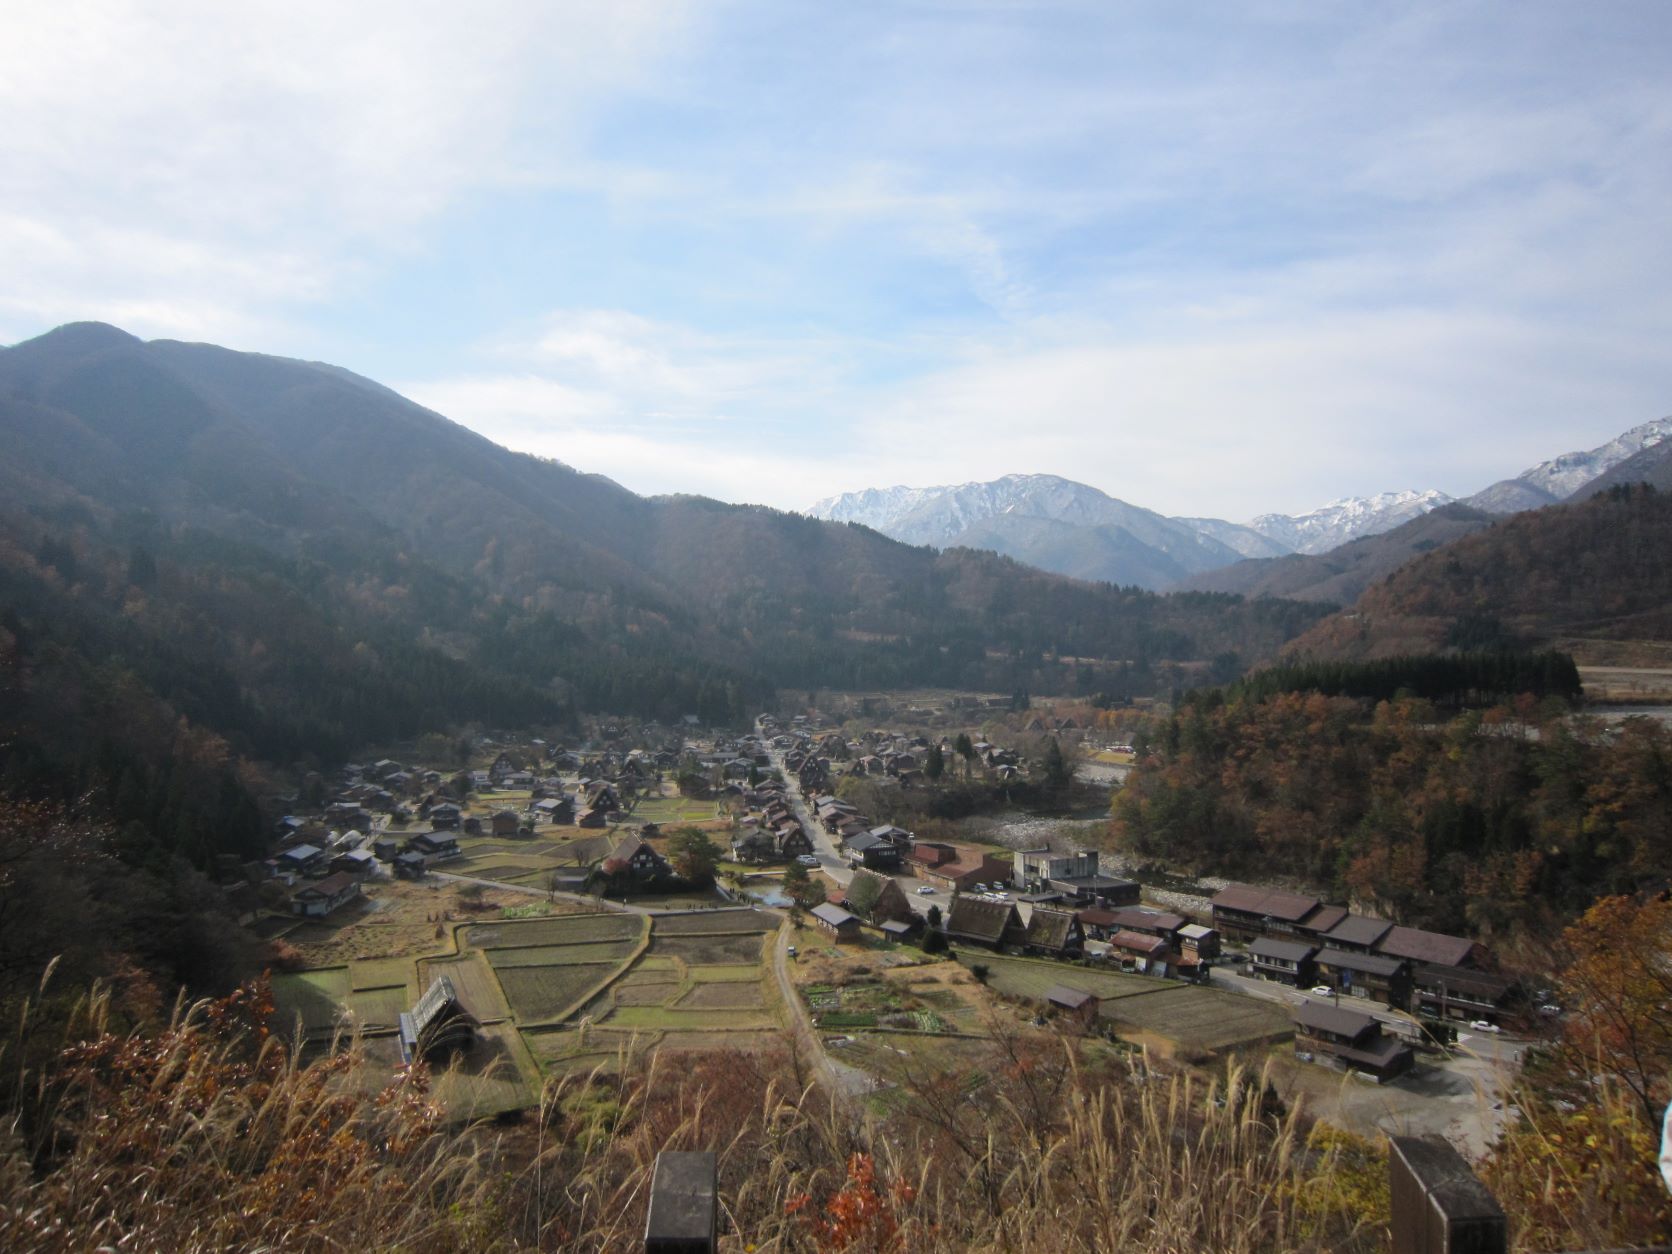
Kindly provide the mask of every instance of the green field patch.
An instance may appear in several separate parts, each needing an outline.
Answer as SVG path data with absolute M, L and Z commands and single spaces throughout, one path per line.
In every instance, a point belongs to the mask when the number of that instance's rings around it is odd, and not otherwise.
M 821 1029 L 832 1028 L 850 1028 L 855 1029 L 876 1027 L 877 1017 L 874 1013 L 848 1012 L 822 1012 L 817 1017 L 817 1024 Z
M 1221 990 L 1176 984 L 1154 998 L 1128 998 L 1103 1005 L 1099 1014 L 1119 1032 L 1148 1032 L 1172 1041 L 1185 1048 L 1213 1051 L 1260 1044 L 1283 1038 L 1294 1031 L 1291 1016 L 1286 1007 Z
M 547 917 L 552 913 L 552 907 L 547 902 L 530 902 L 523 905 L 501 907 L 501 919 L 527 919 Z
M 659 1051 L 684 1052 L 722 1050 L 762 1050 L 786 1044 L 785 1038 L 781 1031 L 775 1027 L 712 1032 L 700 1031 L 679 1031 L 666 1034 L 656 1047 Z
M 569 943 L 636 940 L 643 935 L 644 921 L 641 916 L 611 912 L 562 916 L 534 919 L 501 920 L 496 922 L 473 925 L 463 930 L 466 943 L 477 948 L 503 948 L 557 945 Z
M 567 965 L 606 962 L 620 962 L 629 956 L 637 944 L 637 940 L 623 940 L 537 946 L 524 946 L 484 950 L 496 970 L 519 967 Z
M 456 959 L 423 959 L 420 964 L 420 989 L 426 991 L 437 976 L 447 976 L 452 982 L 456 993 L 467 1010 L 481 1021 L 505 1018 L 510 1013 L 499 985 L 483 956 L 479 954 L 470 954 Z
M 512 847 L 492 841 L 486 841 L 469 836 L 459 839 L 459 845 L 469 859 L 483 856 L 504 854 L 510 852 Z
M 613 1074 L 619 1070 L 629 1048 L 634 1042 L 630 1034 L 605 1032 L 590 1026 L 584 1030 L 573 1028 L 540 1028 L 523 1032 L 524 1043 L 546 1071 L 553 1073 L 584 1074 L 595 1070 Z
M 670 957 L 648 954 L 638 960 L 634 967 L 634 972 L 679 972 L 682 964 Z
M 546 873 L 536 868 L 518 864 L 500 864 L 496 861 L 478 862 L 467 860 L 466 862 L 453 864 L 449 869 L 449 873 L 458 874 L 489 880 L 516 881 L 518 878 Z
M 1042 1001 L 1051 987 L 1060 986 L 1091 993 L 1104 1000 L 1152 995 L 1178 989 L 1181 985 L 1154 977 L 1100 970 L 1041 959 L 1021 959 L 962 949 L 958 955 L 959 961 L 968 968 L 983 963 L 989 970 L 988 984 L 996 991 L 1011 996 Z
M 761 961 L 762 937 L 758 934 L 744 935 L 716 935 L 660 936 L 652 937 L 651 954 L 680 959 L 692 966 L 727 964 L 757 964 Z
M 272 979 L 272 991 L 275 1009 L 275 1024 L 281 1030 L 288 1030 L 300 1015 L 303 1033 L 314 1034 L 330 1030 L 341 1018 L 350 991 L 348 967 L 332 967 L 300 972 L 277 974 Z
M 663 1006 L 671 1004 L 679 994 L 682 984 L 671 983 L 627 985 L 619 982 L 610 989 L 611 1003 L 615 1006 Z
M 349 1006 L 361 1026 L 366 1029 L 397 1028 L 400 1014 L 410 1009 L 412 1002 L 407 990 L 404 986 L 357 990 L 350 994 Z
M 719 933 L 762 933 L 776 931 L 780 925 L 779 919 L 754 910 L 719 910 L 688 914 L 654 916 L 653 933 L 660 936 L 705 935 Z
M 519 1047 L 514 1029 L 501 1025 L 484 1028 L 471 1050 L 460 1056 L 454 1065 L 432 1076 L 432 1095 L 450 1117 L 455 1119 L 480 1118 L 533 1105 L 533 1094 L 518 1065 Z
M 354 990 L 372 989 L 399 986 L 404 988 L 411 982 L 414 972 L 413 960 L 406 958 L 353 959 L 348 966 L 350 988 Z
M 757 964 L 750 965 L 740 964 L 721 964 L 691 967 L 688 971 L 688 978 L 693 982 L 754 982 L 761 978 L 761 967 Z
M 633 819 L 639 822 L 654 822 L 661 825 L 704 822 L 715 819 L 718 813 L 716 802 L 674 797 L 643 798 L 633 806 Z
M 732 1009 L 764 1009 L 765 1004 L 759 981 L 750 983 L 730 982 L 695 983 L 689 991 L 674 1004 L 675 1008 L 683 1010 Z
M 501 968 L 498 973 L 506 996 L 519 1021 L 532 1022 L 551 1020 L 563 1014 L 617 969 L 613 963 Z
M 770 1022 L 764 1015 L 734 1010 L 687 1010 L 659 1007 L 618 1007 L 610 1012 L 604 1022 L 607 1026 L 620 1029 L 682 1030 L 693 1029 L 757 1028 L 769 1026 Z

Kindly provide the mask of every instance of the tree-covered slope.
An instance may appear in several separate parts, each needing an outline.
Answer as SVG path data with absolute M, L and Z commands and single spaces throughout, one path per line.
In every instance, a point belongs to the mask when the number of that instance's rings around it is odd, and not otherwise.
M 1646 487 L 1620 485 L 1578 503 L 1522 513 L 1416 559 L 1367 590 L 1350 610 L 1323 620 L 1287 648 L 1290 653 L 1325 658 L 1362 658 L 1425 653 L 1440 649 L 1565 643 L 1583 662 L 1586 648 L 1604 642 L 1672 640 L 1672 520 L 1672 496 Z

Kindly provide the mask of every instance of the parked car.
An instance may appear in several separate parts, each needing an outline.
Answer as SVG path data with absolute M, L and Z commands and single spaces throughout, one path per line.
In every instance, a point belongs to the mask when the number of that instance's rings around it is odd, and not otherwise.
M 1500 1029 L 1498 1025 L 1482 1019 L 1471 1021 L 1469 1026 L 1474 1030 L 1489 1033 L 1498 1033 Z
M 810 854 L 804 854 L 797 857 L 796 861 L 803 866 L 812 867 L 816 867 L 820 865 L 819 859 L 815 856 Z
M 1320 985 L 1309 989 L 1312 995 L 1323 997 L 1330 997 L 1334 995 L 1334 989 L 1329 986 Z
M 933 895 L 936 889 L 929 885 L 922 885 L 916 889 L 916 894 L 924 896 Z
M 798 948 L 794 945 L 788 945 L 786 948 L 786 952 L 787 956 L 794 958 L 798 956 Z

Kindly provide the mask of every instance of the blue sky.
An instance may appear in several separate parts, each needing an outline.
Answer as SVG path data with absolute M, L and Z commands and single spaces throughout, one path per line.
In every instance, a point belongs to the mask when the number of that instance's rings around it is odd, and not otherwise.
M 1437 487 L 1457 495 L 1672 410 L 1672 7 L 1665 4 L 795 3 L 168 4 L 69 1 L 10 14 L 0 61 L 0 343 L 85 317 L 135 331 L 331 361 L 372 376 L 508 445 L 557 458 L 646 492 L 688 491 L 791 508 L 849 488 L 1057 472 L 1149 508 L 1238 519 L 1386 489 Z

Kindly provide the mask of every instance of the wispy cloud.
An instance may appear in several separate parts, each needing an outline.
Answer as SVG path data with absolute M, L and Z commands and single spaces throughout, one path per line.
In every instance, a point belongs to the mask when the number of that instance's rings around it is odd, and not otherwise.
M 789 506 L 874 482 L 949 482 L 1027 469 L 1059 472 L 1168 512 L 1231 515 L 1307 507 L 1340 493 L 1432 484 L 1457 493 L 1672 409 L 1672 251 L 1664 246 L 1672 135 L 1672 9 L 1655 0 L 1586 7 L 1430 1 L 1374 10 L 1295 5 L 916 4 L 888 9 L 811 3 L 430 4 L 139 5 L 127 0 L 72 0 L 18 9 L 0 46 L 0 341 L 75 317 L 105 317 L 138 331 L 301 353 L 371 370 L 485 434 L 655 491 L 681 489 Z

